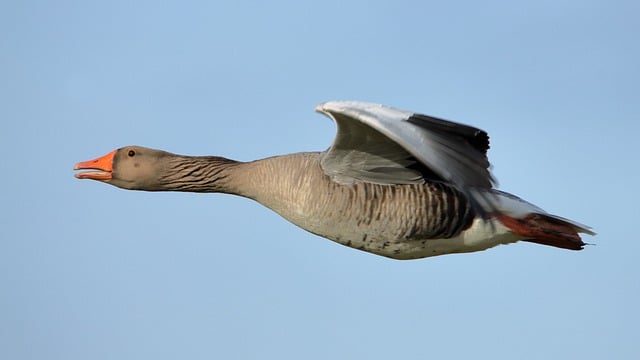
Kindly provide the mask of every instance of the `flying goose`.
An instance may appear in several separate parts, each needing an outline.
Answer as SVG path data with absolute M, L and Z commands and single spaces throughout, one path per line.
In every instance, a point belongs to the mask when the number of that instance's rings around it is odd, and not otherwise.
M 335 120 L 338 134 L 329 149 L 322 152 L 306 152 L 277 156 L 249 162 L 241 162 L 215 156 L 187 156 L 136 146 L 122 147 L 94 160 L 77 163 L 73 170 L 90 170 L 74 175 L 80 179 L 93 179 L 125 189 L 153 191 L 217 192 L 239 195 L 259 202 L 301 228 L 349 247 L 395 259 L 414 259 L 453 253 L 475 252 L 520 240 L 574 250 L 581 250 L 585 245 L 578 233 L 595 234 L 589 227 L 548 213 L 514 195 L 494 189 L 495 182 L 489 170 L 487 155 L 489 138 L 486 132 L 470 126 L 372 103 L 349 101 L 333 101 L 318 105 L 315 110 Z

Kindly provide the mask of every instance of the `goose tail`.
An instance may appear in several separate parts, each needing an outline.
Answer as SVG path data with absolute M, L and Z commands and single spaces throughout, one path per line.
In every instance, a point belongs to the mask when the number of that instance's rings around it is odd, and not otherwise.
M 580 236 L 580 233 L 591 235 L 595 235 L 591 228 L 587 226 L 568 219 L 547 213 L 543 210 L 511 194 L 500 192 L 496 192 L 497 197 L 500 198 L 498 211 L 496 215 L 499 221 L 513 233 L 521 237 L 523 242 L 524 241 L 571 250 L 582 250 L 587 243 L 583 242 Z

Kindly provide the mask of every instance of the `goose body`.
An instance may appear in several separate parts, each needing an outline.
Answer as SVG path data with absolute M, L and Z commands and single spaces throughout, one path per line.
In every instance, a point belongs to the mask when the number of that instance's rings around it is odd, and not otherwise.
M 331 102 L 318 105 L 317 110 L 336 121 L 339 133 L 328 151 L 290 154 L 248 162 L 241 162 L 213 156 L 191 157 L 135 146 L 121 148 L 94 160 L 76 164 L 75 170 L 91 170 L 75 174 L 79 178 L 94 179 L 126 189 L 157 191 L 222 192 L 250 198 L 273 210 L 294 224 L 315 234 L 353 248 L 396 259 L 413 259 L 446 254 L 479 251 L 501 244 L 507 244 L 522 240 L 574 250 L 582 249 L 584 245 L 578 233 L 594 234 L 588 227 L 547 213 L 541 209 L 513 195 L 494 189 L 486 153 L 489 146 L 488 136 L 484 131 L 457 123 L 374 104 L 359 102 Z

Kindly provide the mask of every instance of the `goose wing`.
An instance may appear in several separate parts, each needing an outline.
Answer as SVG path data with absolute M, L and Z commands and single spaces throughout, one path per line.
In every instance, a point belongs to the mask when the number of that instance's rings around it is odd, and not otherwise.
M 489 170 L 490 164 L 486 156 L 489 145 L 489 137 L 485 131 L 469 126 L 429 116 L 401 110 L 377 104 L 352 101 L 334 101 L 317 105 L 316 111 L 325 114 L 336 122 L 338 128 L 336 137 L 330 148 L 324 154 L 321 162 L 322 170 L 336 182 L 348 184 L 357 181 L 385 184 L 398 184 L 423 183 L 428 179 L 448 182 L 474 200 L 484 205 L 489 205 L 480 190 L 490 190 L 495 182 Z

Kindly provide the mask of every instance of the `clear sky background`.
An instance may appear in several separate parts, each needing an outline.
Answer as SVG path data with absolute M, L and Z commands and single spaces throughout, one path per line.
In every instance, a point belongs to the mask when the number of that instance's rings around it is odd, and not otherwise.
M 0 304 L 0 359 L 405 359 L 480 358 L 503 359 L 637 359 L 640 352 L 638 338 L 640 291 L 638 220 L 638 141 L 640 109 L 640 4 L 636 1 L 326 1 L 16 1 L 0 3 Z M 73 163 L 94 158 L 123 145 L 137 144 L 192 155 L 221 155 L 241 161 L 300 151 L 325 150 L 334 138 L 335 125 L 312 110 L 318 102 L 351 99 L 377 102 L 467 123 L 487 130 L 491 136 L 490 158 L 501 187 L 555 213 L 591 225 L 598 233 L 582 253 L 524 243 L 498 247 L 484 252 L 400 262 L 347 248 L 303 231 L 253 201 L 219 194 L 150 193 L 126 191 L 99 183 L 73 179 Z

